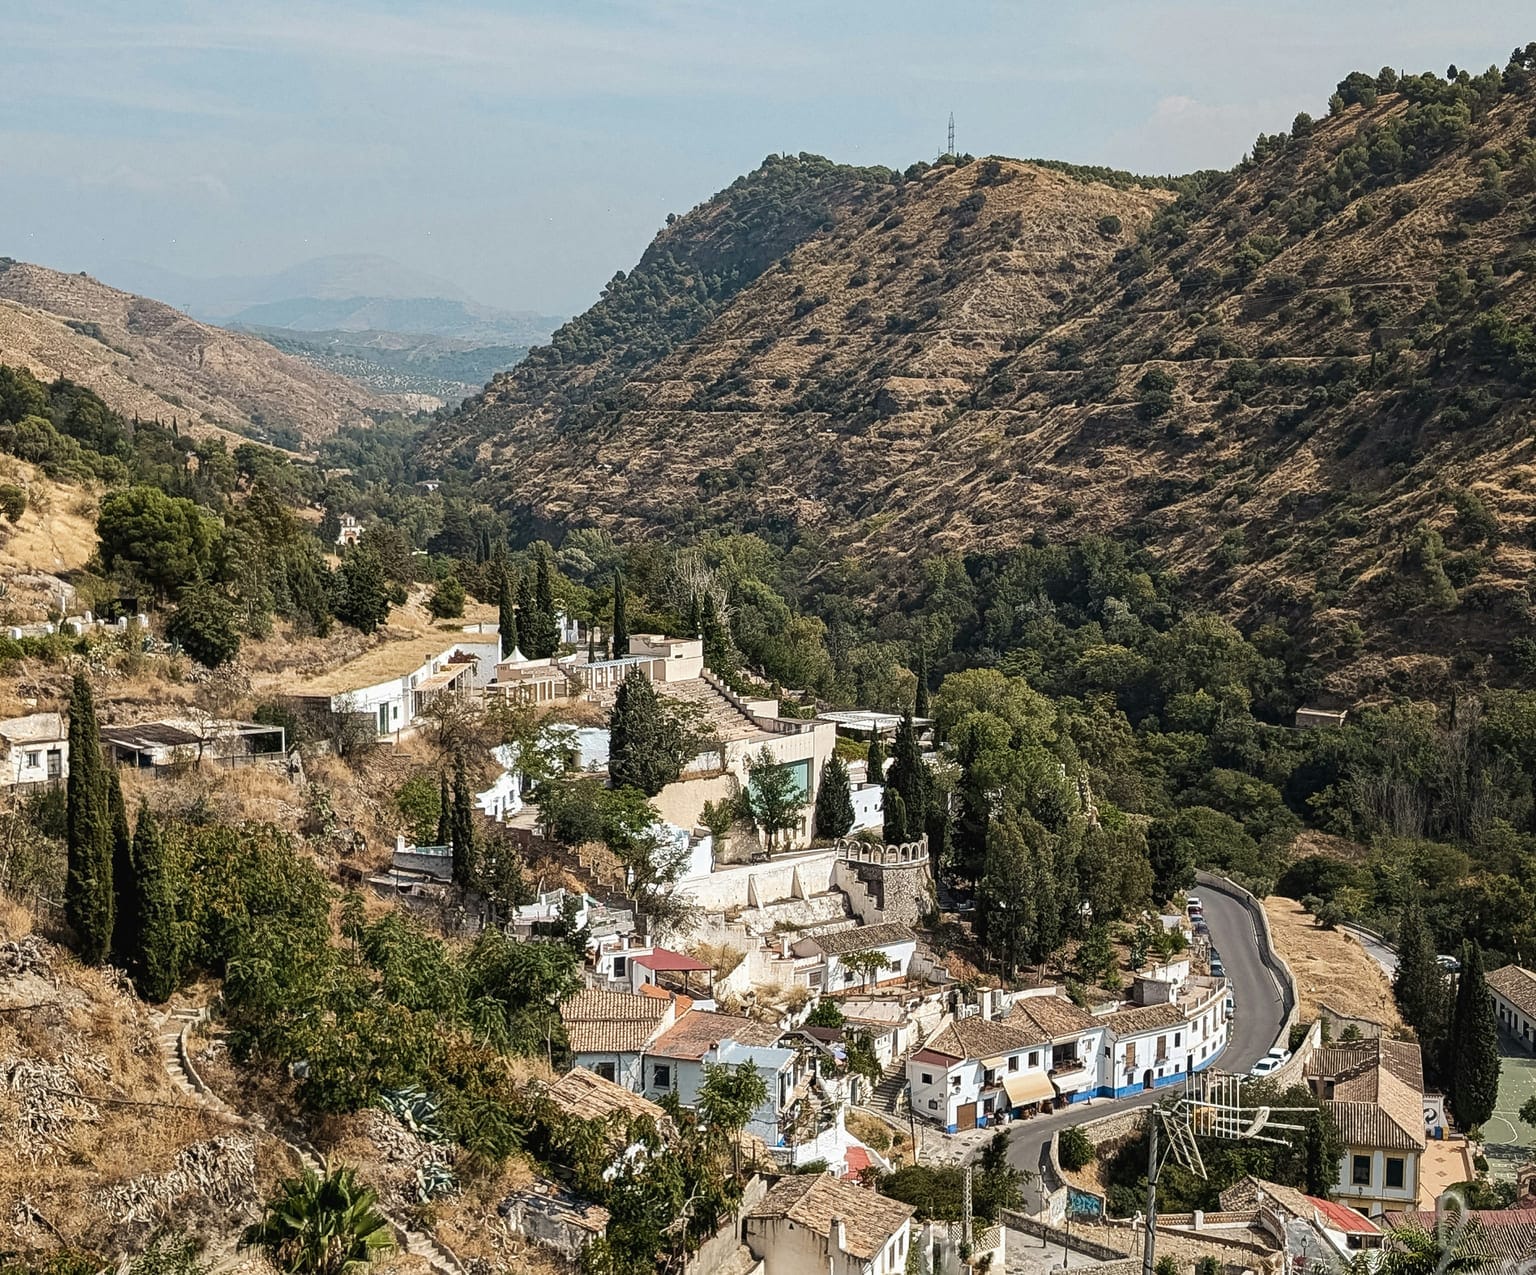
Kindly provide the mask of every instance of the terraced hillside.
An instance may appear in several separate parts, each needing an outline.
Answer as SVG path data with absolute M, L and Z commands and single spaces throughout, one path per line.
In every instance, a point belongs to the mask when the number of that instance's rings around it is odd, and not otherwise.
M 1528 624 L 1533 458 L 1526 396 L 1536 381 L 1536 146 L 1530 50 L 1483 76 L 1350 76 L 1321 122 L 1300 116 L 1289 132 L 1261 138 L 1238 169 L 1186 179 L 1181 194 L 995 158 L 861 180 L 856 192 L 690 330 L 613 331 L 602 303 L 582 319 L 584 343 L 556 340 L 466 405 L 448 440 L 488 464 L 495 492 L 535 530 L 594 524 L 628 534 L 743 525 L 893 568 L 936 550 L 972 551 L 1101 531 L 1139 538 L 1236 617 L 1287 619 L 1334 661 L 1341 688 L 1404 675 L 1399 656 L 1519 661 L 1510 646 Z M 739 184 L 662 232 L 631 279 L 659 288 L 646 263 L 695 251 L 730 216 Z

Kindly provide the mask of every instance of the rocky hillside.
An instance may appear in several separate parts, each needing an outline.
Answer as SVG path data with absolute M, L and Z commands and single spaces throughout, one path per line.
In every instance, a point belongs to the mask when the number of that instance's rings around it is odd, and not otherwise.
M 1005 160 L 952 163 L 881 180 L 866 171 L 815 225 L 787 231 L 770 264 L 700 314 L 687 287 L 671 297 L 697 324 L 615 323 L 614 293 L 641 277 L 654 293 L 656 258 L 679 261 L 714 239 L 735 187 L 663 231 L 633 275 L 460 413 L 454 441 L 492 465 L 497 493 L 539 529 L 593 523 L 629 532 L 729 524 L 824 538 L 832 551 L 898 564 L 935 549 L 978 550 L 1099 531 L 1136 537 L 1248 624 L 1284 617 L 1337 662 L 1340 686 L 1370 683 L 1395 655 L 1415 650 L 1512 660 L 1530 600 L 1533 451 L 1525 396 L 1536 381 L 1536 126 L 1531 50 L 1484 76 L 1350 76 L 1321 122 L 1300 116 L 1289 132 L 1261 138 L 1238 169 L 1187 179 L 1180 194 Z M 664 297 L 648 313 L 671 317 Z
M 338 427 L 366 422 L 369 412 L 409 410 L 439 405 L 419 395 L 382 394 L 278 351 L 258 338 L 204 325 L 161 303 L 111 288 L 85 275 L 68 275 L 37 266 L 0 258 L 0 362 L 23 365 L 45 381 L 65 377 L 97 392 L 111 407 L 126 415 L 221 428 L 288 447 L 299 447 L 334 433 Z

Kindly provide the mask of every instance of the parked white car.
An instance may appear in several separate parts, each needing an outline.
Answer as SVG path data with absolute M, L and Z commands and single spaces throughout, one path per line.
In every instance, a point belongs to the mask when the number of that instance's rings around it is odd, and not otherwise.
M 1268 1056 L 1258 1061 L 1251 1070 L 1249 1076 L 1255 1078 L 1263 1078 L 1276 1070 L 1283 1064 L 1278 1060 Z

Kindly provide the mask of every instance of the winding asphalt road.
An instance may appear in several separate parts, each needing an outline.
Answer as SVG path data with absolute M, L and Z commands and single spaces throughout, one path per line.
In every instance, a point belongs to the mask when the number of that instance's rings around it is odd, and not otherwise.
M 1262 959 L 1251 915 L 1239 901 L 1207 888 L 1197 887 L 1212 941 L 1221 956 L 1231 988 L 1235 1008 L 1227 1045 L 1217 1064 L 1223 1071 L 1244 1074 L 1275 1045 L 1285 1017 L 1277 979 Z M 1038 1174 L 1053 1132 L 1119 1111 L 1149 1105 L 1158 1095 L 1148 1093 L 1117 1099 L 1096 1099 L 1015 1124 L 1010 1131 L 1009 1163 Z M 1043 1207 L 1043 1194 L 1038 1176 L 1025 1189 L 1025 1212 L 1039 1212 Z

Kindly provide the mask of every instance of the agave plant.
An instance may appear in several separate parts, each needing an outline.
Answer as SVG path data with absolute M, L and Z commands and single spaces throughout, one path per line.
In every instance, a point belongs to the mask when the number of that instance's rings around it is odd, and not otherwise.
M 357 1275 L 395 1247 L 389 1222 L 377 1205 L 376 1192 L 358 1183 L 351 1167 L 331 1168 L 321 1176 L 306 1167 L 300 1176 L 284 1180 L 266 1204 L 264 1218 L 245 1229 L 240 1247 L 260 1247 L 279 1270 L 288 1275 Z
M 418 1166 L 415 1172 L 418 1201 L 424 1204 L 430 1202 L 435 1197 L 453 1192 L 457 1186 L 457 1180 L 451 1165 L 440 1161 L 428 1161 Z
M 423 1141 L 436 1144 L 444 1140 L 440 1116 L 440 1103 L 420 1088 L 410 1087 L 381 1091 L 377 1100 L 379 1106 L 392 1115 L 405 1127 Z

